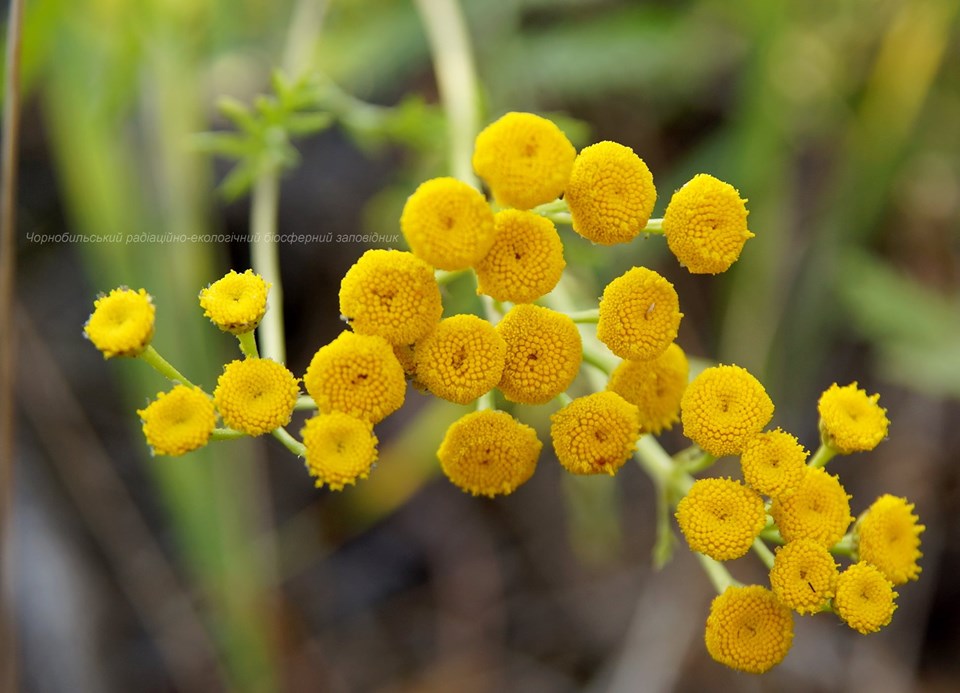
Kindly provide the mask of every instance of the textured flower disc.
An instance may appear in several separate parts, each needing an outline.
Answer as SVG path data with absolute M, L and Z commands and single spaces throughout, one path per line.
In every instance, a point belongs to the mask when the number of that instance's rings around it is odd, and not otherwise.
M 848 567 L 838 578 L 834 606 L 841 619 L 854 629 L 863 634 L 875 632 L 889 624 L 897 607 L 895 600 L 898 595 L 892 584 L 879 569 L 868 563 L 862 561 Z
M 642 430 L 656 435 L 665 430 L 669 430 L 680 418 L 680 401 L 688 383 L 689 369 L 688 361 L 682 349 L 675 342 L 656 358 L 646 361 L 623 360 L 611 374 L 607 389 L 620 395 L 629 402 L 637 406 Z
M 913 512 L 914 504 L 908 503 L 906 499 L 884 494 L 875 501 L 859 519 L 855 526 L 859 558 L 877 567 L 895 585 L 918 579 L 921 569 L 918 562 L 922 555 L 920 551 L 920 535 L 925 529 Z
M 782 603 L 801 614 L 817 613 L 834 595 L 838 576 L 838 567 L 829 551 L 816 541 L 800 539 L 777 548 L 773 567 L 770 572 L 770 581 L 772 589 Z
M 878 405 L 879 394 L 868 396 L 865 390 L 859 389 L 855 382 L 841 388 L 835 383 L 823 393 L 818 403 L 821 433 L 824 440 L 833 448 L 843 454 L 872 450 L 886 437 L 889 424 L 885 410 Z
M 331 412 L 326 414 L 317 414 L 306 421 L 301 434 L 306 451 L 305 461 L 308 471 L 315 479 L 315 485 L 318 489 L 325 484 L 332 490 L 341 490 L 347 485 L 354 485 L 357 479 L 366 479 L 377 458 L 377 439 L 369 422 L 340 412 Z
M 794 436 L 780 429 L 760 433 L 748 441 L 741 456 L 741 466 L 746 483 L 760 493 L 774 498 L 791 494 L 798 488 L 806 473 L 807 452 Z
M 623 359 L 640 360 L 651 360 L 661 355 L 676 338 L 683 314 L 679 311 L 679 298 L 672 284 L 656 272 L 644 267 L 635 267 L 608 284 L 604 291 L 599 304 L 599 318 L 597 326 L 597 337 L 615 354 Z
M 719 561 L 736 559 L 746 554 L 765 525 L 766 515 L 762 498 L 754 491 L 734 480 L 722 478 L 706 478 L 695 481 L 688 493 L 677 505 L 676 517 L 681 530 L 691 550 L 699 552 Z
M 828 548 L 840 541 L 853 519 L 850 514 L 849 496 L 836 477 L 819 468 L 808 468 L 800 484 L 794 493 L 774 499 L 769 510 L 785 540 L 792 541 L 805 538 L 815 541 Z
M 497 386 L 501 379 L 506 358 L 506 344 L 493 325 L 477 316 L 464 314 L 446 318 L 416 346 L 415 353 L 417 379 L 432 393 L 438 397 L 460 404 L 468 404 Z
M 640 433 L 637 407 L 613 392 L 600 392 L 577 398 L 552 415 L 551 435 L 554 449 L 560 463 L 570 472 L 581 475 L 604 473 L 612 475 L 632 456 Z
M 205 316 L 215 325 L 222 330 L 237 335 L 253 331 L 259 324 L 267 309 L 267 295 L 271 285 L 259 275 L 248 269 L 243 274 L 232 271 L 200 292 L 199 300 Z
M 99 297 L 94 303 L 94 310 L 84 327 L 84 334 L 103 354 L 105 358 L 120 356 L 137 356 L 149 345 L 154 333 L 155 308 L 149 295 L 143 288 L 137 291 L 124 287 L 113 289 L 108 295 Z
M 753 585 L 744 587 L 730 586 L 712 601 L 705 628 L 705 642 L 709 653 L 713 659 L 735 670 L 757 674 L 764 673 L 782 661 L 791 647 L 793 635 L 793 618 L 790 609 L 780 603 L 774 594 L 761 586 Z
M 225 424 L 232 429 L 254 436 L 262 435 L 289 423 L 299 394 L 298 379 L 281 364 L 267 358 L 249 358 L 242 360 L 235 360 L 225 366 L 214 392 L 214 402 Z
M 147 442 L 155 455 L 178 456 L 206 445 L 216 424 L 216 413 L 213 400 L 199 388 L 176 384 L 169 392 L 158 392 L 156 399 L 143 409 L 136 411 L 142 421 L 142 429 Z

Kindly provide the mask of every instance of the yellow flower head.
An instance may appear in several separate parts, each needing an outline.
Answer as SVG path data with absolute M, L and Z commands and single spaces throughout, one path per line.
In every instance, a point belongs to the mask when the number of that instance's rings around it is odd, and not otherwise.
M 400 221 L 401 229 L 413 253 L 434 267 L 451 271 L 467 269 L 481 260 L 491 247 L 494 239 L 494 214 L 483 195 L 466 183 L 450 177 L 440 177 L 423 182 L 408 199 L 403 209 Z
M 212 323 L 222 330 L 238 335 L 253 331 L 259 324 L 267 309 L 267 294 L 271 285 L 259 275 L 249 269 L 240 274 L 232 270 L 226 275 L 201 291 L 199 297 L 200 304 L 204 311 L 204 315 L 210 319 Z
M 738 258 L 746 241 L 754 236 L 747 228 L 748 211 L 737 190 L 730 185 L 706 174 L 698 174 L 673 194 L 664 215 L 662 227 L 670 250 L 691 273 L 704 274 L 716 274 L 726 271 Z
M 660 355 L 650 361 L 636 361 L 626 360 L 620 363 L 611 375 L 607 389 L 620 395 L 629 402 L 637 406 L 642 430 L 654 434 L 659 434 L 662 430 L 669 429 L 679 420 L 680 402 L 688 381 L 689 367 L 685 352 L 674 342 Z
M 604 291 L 599 304 L 599 320 L 597 326 L 597 337 L 615 354 L 623 359 L 640 360 L 651 360 L 662 354 L 676 338 L 680 322 L 683 315 L 680 311 L 678 296 L 672 284 L 656 272 L 644 267 L 634 267 L 608 284 Z
M 568 181 L 576 154 L 576 150 L 561 130 L 551 121 L 530 113 L 509 112 L 482 130 L 477 137 L 472 161 L 475 172 L 487 183 L 498 204 L 519 209 L 528 209 L 555 199 L 562 193 Z
M 849 497 L 837 478 L 819 468 L 808 468 L 800 484 L 791 495 L 774 498 L 770 508 L 770 512 L 785 540 L 789 542 L 805 538 L 812 540 L 828 548 L 833 546 L 842 538 L 853 519 L 850 514 Z
M 552 310 L 530 304 L 522 304 L 513 307 L 495 327 L 507 345 L 505 365 L 499 388 L 509 401 L 528 404 L 544 404 L 566 390 L 577 376 L 582 358 L 582 344 L 579 332 L 574 322 L 567 316 Z
M 375 424 L 398 409 L 403 404 L 406 388 L 404 371 L 388 342 L 381 337 L 344 331 L 330 343 L 320 348 L 313 357 L 304 376 L 304 384 L 308 393 L 315 401 L 321 414 L 339 411 Z
M 178 456 L 204 446 L 208 441 L 216 423 L 216 413 L 214 404 L 210 397 L 199 388 L 176 384 L 169 392 L 158 393 L 157 398 L 144 409 L 136 411 L 143 423 L 142 429 L 147 442 L 155 455 Z
M 319 488 L 326 484 L 331 490 L 340 491 L 347 485 L 353 485 L 358 478 L 366 479 L 377 458 L 377 439 L 372 430 L 372 425 L 368 422 L 340 412 L 331 412 L 327 414 L 318 414 L 307 420 L 300 433 L 306 449 L 305 461 L 308 471 L 315 479 L 315 486 Z
M 432 267 L 411 253 L 396 250 L 372 249 L 365 252 L 343 277 L 339 293 L 340 309 L 354 331 L 360 334 L 379 335 L 392 344 L 412 344 L 429 332 L 437 324 L 442 314 L 441 295 Z
M 747 442 L 764 428 L 773 416 L 774 406 L 761 383 L 744 368 L 734 365 L 720 365 L 706 369 L 689 384 L 681 401 L 681 418 L 685 435 L 706 451 L 717 457 L 741 453 Z
M 921 569 L 917 562 L 922 555 L 920 551 L 920 535 L 926 527 L 918 523 L 918 517 L 913 514 L 914 504 L 908 503 L 906 499 L 885 494 L 875 501 L 859 519 L 855 526 L 855 534 L 858 540 L 859 558 L 877 567 L 895 585 L 918 579 Z
M 778 428 L 774 430 L 760 433 L 747 442 L 741 457 L 741 466 L 746 483 L 760 493 L 773 498 L 791 494 L 798 488 L 806 473 L 807 452 L 794 436 Z
M 730 586 L 712 601 L 706 624 L 705 639 L 707 650 L 713 659 L 735 670 L 757 674 L 764 673 L 782 661 L 791 647 L 793 635 L 793 616 L 789 608 L 779 602 L 773 593 L 757 584 L 743 587 Z
M 552 415 L 551 435 L 555 452 L 560 463 L 570 472 L 581 475 L 604 473 L 613 475 L 633 453 L 640 431 L 637 407 L 613 392 L 600 392 L 577 398 Z
M 460 404 L 468 404 L 498 385 L 502 375 L 505 361 L 506 344 L 493 325 L 477 316 L 464 314 L 446 318 L 416 346 L 415 353 L 417 379 L 431 392 L 438 397 Z
M 837 613 L 850 627 L 863 634 L 873 633 L 890 623 L 893 614 L 897 607 L 894 601 L 898 595 L 891 583 L 878 568 L 866 562 L 862 561 L 849 567 L 838 577 L 834 606 Z
M 648 222 L 656 200 L 656 191 L 651 173 L 645 163 L 628 147 L 611 141 L 604 141 L 584 148 L 576 158 L 564 195 L 569 207 L 574 231 L 594 243 L 605 245 L 629 242 L 637 236 Z
M 447 431 L 438 451 L 438 455 L 443 471 L 453 484 L 471 494 L 491 497 L 510 494 L 533 475 L 542 446 L 533 428 L 519 422 L 503 411 L 482 410 L 468 414 L 452 424 Z
M 529 303 L 552 291 L 558 282 L 566 265 L 563 256 L 563 245 L 553 223 L 548 219 L 532 212 L 507 209 L 495 214 L 495 240 L 489 252 L 475 267 L 478 282 L 477 293 L 489 295 L 497 300 L 518 303 Z
M 756 492 L 737 481 L 724 478 L 704 478 L 694 482 L 689 492 L 677 505 L 676 517 L 681 530 L 691 549 L 720 561 L 736 559 L 747 553 L 758 535 L 765 525 L 766 515 L 763 500 Z
M 801 614 L 817 613 L 835 594 L 838 572 L 838 567 L 828 549 L 817 542 L 805 539 L 799 539 L 777 549 L 773 566 L 770 572 L 770 581 L 773 591 L 782 603 Z
M 143 288 L 137 291 L 124 287 L 111 290 L 108 295 L 97 298 L 94 304 L 94 310 L 85 325 L 84 334 L 103 354 L 105 358 L 120 356 L 137 356 L 149 345 L 154 333 L 155 308 L 149 295 Z
M 886 436 L 889 423 L 885 410 L 878 405 L 879 394 L 868 396 L 865 390 L 858 389 L 855 382 L 841 388 L 835 383 L 822 394 L 818 403 L 821 435 L 826 443 L 842 454 L 873 450 Z
M 249 358 L 242 360 L 235 360 L 225 366 L 214 391 L 214 402 L 225 424 L 233 429 L 254 436 L 262 435 L 289 423 L 299 394 L 298 379 L 281 364 L 267 358 Z

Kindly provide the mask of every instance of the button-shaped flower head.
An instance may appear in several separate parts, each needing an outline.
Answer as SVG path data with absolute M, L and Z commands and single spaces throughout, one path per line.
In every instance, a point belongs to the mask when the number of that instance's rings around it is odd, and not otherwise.
M 144 289 L 134 290 L 124 287 L 111 290 L 109 294 L 96 299 L 93 312 L 84 327 L 84 334 L 106 358 L 118 356 L 137 356 L 149 345 L 154 333 L 155 308 L 149 295 Z
M 232 429 L 254 436 L 262 435 L 289 423 L 299 394 L 298 379 L 280 363 L 267 358 L 249 358 L 242 360 L 235 360 L 225 366 L 214 391 L 214 402 L 225 424 Z
M 765 525 L 766 514 L 762 498 L 753 490 L 734 480 L 723 478 L 705 478 L 695 481 L 687 494 L 677 505 L 676 517 L 682 533 L 691 549 L 720 561 L 736 559 L 746 554 Z
M 779 602 L 773 593 L 757 584 L 744 587 L 730 586 L 712 601 L 706 624 L 705 639 L 708 652 L 714 660 L 736 670 L 756 674 L 764 673 L 783 660 L 791 647 L 793 635 L 793 616 L 789 608 Z
M 199 296 L 200 305 L 204 310 L 204 315 L 210 319 L 212 323 L 222 330 L 237 335 L 248 333 L 256 329 L 267 310 L 267 295 L 271 285 L 259 275 L 248 269 L 242 274 L 232 270 L 223 277 L 202 290 Z
M 879 394 L 868 396 L 865 390 L 859 389 L 856 382 L 841 387 L 834 383 L 821 396 L 818 403 L 821 435 L 826 444 L 842 454 L 873 450 L 886 436 L 889 424 L 885 410 L 878 405 Z
M 889 624 L 897 607 L 895 600 L 898 595 L 892 584 L 877 567 L 862 561 L 849 567 L 838 577 L 834 607 L 839 616 L 852 628 L 863 634 L 875 632 Z
M 854 529 L 858 544 L 859 558 L 877 567 L 895 586 L 918 578 L 921 571 L 918 561 L 922 555 L 920 551 L 920 535 L 926 528 L 919 523 L 919 518 L 913 513 L 914 504 L 908 503 L 906 499 L 885 494 L 877 499 L 858 520 Z
M 611 375 L 607 389 L 620 395 L 629 402 L 637 406 L 642 431 L 654 434 L 670 429 L 679 419 L 681 398 L 688 382 L 689 367 L 685 352 L 674 342 L 661 354 L 652 360 L 644 361 L 625 360 L 618 365 Z
M 482 130 L 477 137 L 472 161 L 475 172 L 487 183 L 498 204 L 519 209 L 528 209 L 551 201 L 560 196 L 568 181 L 576 154 L 576 150 L 561 130 L 551 121 L 531 113 L 509 112 Z
M 640 360 L 651 360 L 662 354 L 676 338 L 683 313 L 679 311 L 679 298 L 672 284 L 656 272 L 644 267 L 634 267 L 608 284 L 604 291 L 599 304 L 599 318 L 597 326 L 597 337 L 615 354 L 623 359 Z
M 806 461 L 807 452 L 794 436 L 778 428 L 774 430 L 760 433 L 748 441 L 741 456 L 741 466 L 745 482 L 760 493 L 773 498 L 791 494 L 798 488 L 807 471 Z
M 817 542 L 804 539 L 799 539 L 777 548 L 773 566 L 770 572 L 770 582 L 773 591 L 782 603 L 801 614 L 817 613 L 835 594 L 838 572 L 838 567 L 828 549 Z
M 431 392 L 438 397 L 460 404 L 468 404 L 497 386 L 502 376 L 506 353 L 506 344 L 493 325 L 477 316 L 465 314 L 443 319 L 432 332 L 416 345 L 415 352 L 417 379 Z
M 842 538 L 853 519 L 850 514 L 849 496 L 836 477 L 819 468 L 808 468 L 798 488 L 790 495 L 774 498 L 769 510 L 776 523 L 782 536 L 789 542 L 805 538 L 815 541 L 828 548 L 833 546 Z
M 552 415 L 551 435 L 554 449 L 560 463 L 570 472 L 580 475 L 605 473 L 612 475 L 632 456 L 640 431 L 637 407 L 613 392 L 606 391 L 592 394 L 574 399 L 567 405 Z
M 366 479 L 377 458 L 377 439 L 369 422 L 340 412 L 332 412 L 325 414 L 317 414 L 306 421 L 301 431 L 301 435 L 306 450 L 305 461 L 308 471 L 315 479 L 315 486 L 319 488 L 326 484 L 331 490 L 340 491 L 347 485 L 353 485 L 357 479 Z
M 143 433 L 154 455 L 178 456 L 206 445 L 216 424 L 216 412 L 212 399 L 198 387 L 190 387 L 183 385 L 176 385 L 170 391 L 158 393 L 156 399 L 143 409 L 136 411 L 142 421 Z

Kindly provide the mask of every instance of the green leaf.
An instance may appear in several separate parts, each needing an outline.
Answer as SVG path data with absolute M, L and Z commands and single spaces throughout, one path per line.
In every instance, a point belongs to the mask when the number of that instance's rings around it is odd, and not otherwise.
M 203 132 L 192 135 L 188 141 L 188 145 L 193 151 L 222 156 L 226 158 L 240 159 L 255 154 L 258 148 L 256 141 L 233 132 Z
M 318 133 L 330 127 L 334 121 L 333 115 L 329 113 L 293 113 L 287 116 L 285 123 L 286 130 L 293 136 L 303 136 Z

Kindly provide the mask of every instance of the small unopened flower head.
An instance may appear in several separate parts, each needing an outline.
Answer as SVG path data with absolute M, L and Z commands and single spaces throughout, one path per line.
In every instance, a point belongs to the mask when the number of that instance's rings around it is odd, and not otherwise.
M 919 523 L 919 519 L 913 512 L 915 506 L 904 498 L 884 494 L 876 500 L 858 520 L 855 526 L 859 558 L 877 567 L 895 586 L 918 578 L 921 571 L 918 561 L 922 555 L 920 551 L 920 535 L 926 528 Z
M 635 238 L 647 224 L 656 201 L 656 191 L 651 173 L 646 164 L 628 147 L 611 141 L 604 141 L 584 148 L 576 158 L 564 196 L 569 206 L 574 231 L 594 243 L 605 245 L 629 242 Z
M 723 478 L 706 478 L 695 481 L 687 495 L 678 503 L 676 515 L 680 528 L 691 550 L 699 552 L 720 561 L 736 559 L 746 554 L 765 525 L 766 514 L 762 498 L 753 490 L 734 480 Z
M 744 368 L 734 365 L 720 365 L 705 369 L 688 385 L 681 402 L 681 418 L 685 435 L 707 452 L 717 457 L 741 453 L 747 442 L 764 428 L 773 416 L 774 406 L 761 383 Z
M 856 382 L 841 387 L 835 383 L 822 394 L 818 404 L 821 436 L 827 444 L 842 454 L 872 450 L 886 437 L 889 424 L 885 410 L 878 405 L 879 394 L 868 396 L 865 390 L 859 389 Z
M 281 364 L 267 358 L 248 358 L 243 360 L 235 360 L 225 366 L 214 391 L 214 402 L 225 424 L 232 429 L 257 437 L 289 423 L 299 392 L 298 379 Z
M 442 469 L 451 482 L 466 492 L 491 497 L 510 494 L 533 475 L 542 446 L 533 428 L 521 423 L 503 411 L 482 410 L 468 414 L 455 422 L 449 427 L 438 451 Z
M 149 345 L 154 333 L 155 308 L 149 295 L 144 289 L 134 290 L 124 287 L 112 289 L 108 295 L 102 295 L 94 301 L 94 310 L 84 327 L 84 334 L 106 358 L 118 356 L 137 356 Z
M 806 462 L 807 452 L 794 436 L 778 428 L 774 430 L 760 433 L 747 442 L 741 457 L 741 466 L 745 482 L 759 492 L 772 498 L 788 495 L 796 490 L 804 477 L 807 470 Z
M 553 223 L 548 219 L 532 212 L 507 209 L 495 214 L 495 241 L 486 256 L 475 266 L 478 284 L 477 293 L 488 295 L 499 301 L 518 303 L 531 302 L 552 291 L 558 282 L 566 265 L 563 255 L 563 245 Z
M 317 414 L 306 421 L 301 434 L 306 451 L 305 463 L 311 476 L 315 478 L 315 486 L 319 488 L 326 484 L 331 490 L 340 491 L 347 485 L 354 485 L 357 479 L 366 479 L 377 458 L 377 439 L 369 422 L 340 412 L 331 412 L 326 414 Z
M 704 274 L 716 274 L 726 271 L 739 257 L 745 242 L 754 236 L 747 228 L 748 211 L 737 190 L 730 185 L 707 174 L 698 174 L 673 194 L 664 215 L 662 227 L 669 249 L 691 273 Z
M 787 606 L 801 614 L 817 613 L 835 594 L 838 572 L 838 567 L 828 549 L 817 542 L 805 539 L 799 539 L 777 548 L 773 567 L 770 572 L 770 581 L 773 592 Z
M 414 254 L 435 268 L 451 271 L 467 269 L 481 260 L 491 247 L 494 239 L 494 214 L 483 195 L 466 183 L 450 177 L 429 179 L 420 185 L 408 199 L 403 209 L 400 222 L 402 232 Z
M 544 404 L 566 390 L 577 376 L 582 359 L 582 341 L 576 325 L 568 316 L 546 308 L 530 304 L 522 304 L 513 307 L 498 324 L 496 329 L 504 340 L 507 348 L 503 374 L 499 387 L 506 398 L 513 402 L 529 404 Z
M 267 309 L 267 296 L 271 285 L 259 275 L 249 269 L 242 273 L 232 270 L 220 279 L 200 291 L 199 300 L 205 316 L 215 325 L 222 330 L 238 335 L 253 331 L 259 324 Z
M 497 386 L 502 376 L 506 353 L 506 344 L 494 326 L 477 316 L 466 314 L 443 319 L 416 347 L 415 352 L 417 379 L 431 392 L 438 397 L 460 404 L 468 404 Z
M 713 659 L 735 670 L 757 674 L 764 673 L 782 661 L 791 647 L 793 635 L 793 616 L 789 608 L 782 604 L 772 592 L 758 585 L 742 587 L 731 586 L 713 600 L 706 623 L 705 638 L 707 650 Z
M 611 375 L 607 389 L 620 395 L 629 402 L 637 406 L 642 430 L 657 435 L 663 430 L 669 430 L 679 419 L 681 398 L 688 382 L 689 368 L 687 358 L 681 347 L 674 342 L 661 354 L 652 360 L 644 361 L 625 360 L 618 365 Z
M 898 595 L 892 584 L 879 569 L 864 561 L 848 567 L 838 578 L 834 606 L 841 619 L 854 629 L 863 634 L 874 633 L 889 624 L 897 607 L 895 600 Z
M 567 184 L 576 154 L 576 150 L 561 130 L 551 121 L 531 113 L 509 112 L 482 130 L 477 137 L 472 161 L 475 172 L 487 183 L 498 204 L 519 209 L 528 209 L 551 201 L 560 196 Z
M 615 354 L 623 359 L 640 360 L 651 360 L 662 354 L 677 336 L 682 314 L 679 309 L 679 298 L 672 284 L 656 272 L 644 267 L 634 267 L 608 284 L 604 291 L 599 304 L 599 320 L 597 326 L 597 337 Z
M 320 412 L 325 414 L 336 410 L 375 424 L 401 407 L 405 398 L 406 384 L 404 371 L 388 342 L 377 335 L 362 335 L 345 331 L 315 353 L 304 376 L 304 386 L 317 405 Z
M 853 519 L 850 514 L 849 497 L 838 478 L 819 468 L 808 468 L 800 484 L 792 494 L 774 498 L 770 508 L 770 512 L 782 535 L 788 542 L 806 538 L 815 541 L 828 548 L 840 541 Z
M 551 435 L 554 449 L 560 463 L 570 472 L 581 475 L 604 473 L 612 475 L 632 456 L 640 431 L 637 407 L 613 392 L 605 391 L 577 398 L 551 416 Z
M 156 399 L 143 409 L 136 411 L 142 421 L 142 429 L 147 442 L 155 455 L 179 456 L 206 445 L 216 424 L 216 413 L 213 400 L 198 387 L 189 387 L 181 384 L 173 387 L 170 391 L 158 393 Z

